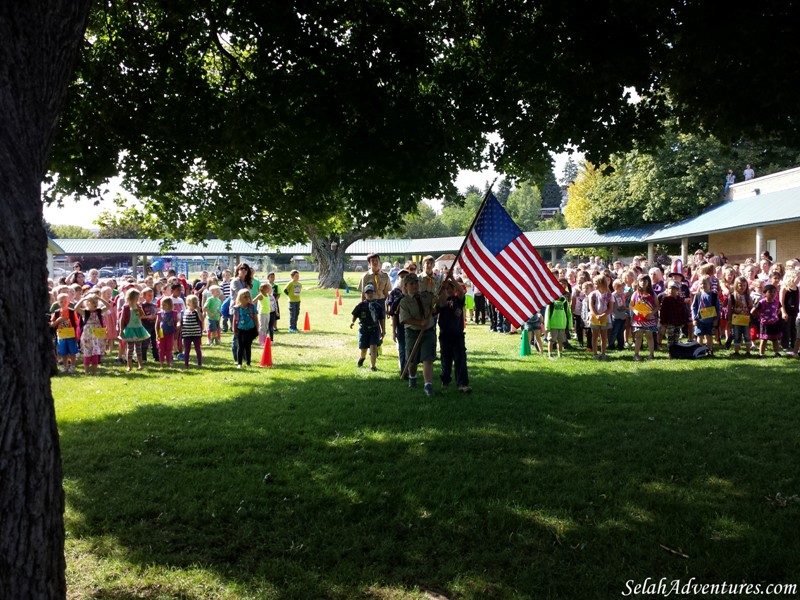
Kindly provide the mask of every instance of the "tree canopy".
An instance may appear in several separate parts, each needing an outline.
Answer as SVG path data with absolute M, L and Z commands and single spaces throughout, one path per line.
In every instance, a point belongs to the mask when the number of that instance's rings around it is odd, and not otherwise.
M 399 221 L 402 214 L 414 210 L 420 197 L 445 199 L 456 195 L 452 184 L 459 169 L 479 167 L 490 131 L 502 140 L 491 145 L 488 159 L 505 173 L 546 181 L 552 153 L 575 146 L 596 160 L 630 149 L 632 140 L 654 145 L 661 137 L 663 115 L 672 110 L 686 129 L 705 127 L 723 136 L 749 131 L 774 132 L 786 139 L 799 140 L 796 111 L 758 109 L 768 97 L 770 106 L 797 107 L 782 84 L 800 69 L 795 41 L 786 29 L 791 7 L 754 5 L 747 36 L 736 45 L 718 43 L 729 36 L 716 10 L 692 2 L 617 8 L 614 3 L 510 2 L 363 3 L 335 0 L 264 3 L 259 0 L 136 3 L 108 0 L 95 4 L 50 166 L 55 177 L 52 195 L 93 193 L 112 176 L 121 173 L 124 187 L 144 202 L 151 229 L 180 238 L 231 237 L 285 241 L 307 239 L 309 227 L 326 234 L 368 227 L 375 233 Z M 729 95 L 732 64 L 749 83 Z M 628 89 L 634 89 L 642 100 L 632 103 Z M 543 189 L 546 206 L 556 196 Z

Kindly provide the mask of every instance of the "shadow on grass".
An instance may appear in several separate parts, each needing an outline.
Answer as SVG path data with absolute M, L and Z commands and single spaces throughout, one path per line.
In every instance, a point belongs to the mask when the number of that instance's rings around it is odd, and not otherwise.
M 465 395 L 452 391 L 428 398 L 391 378 L 375 378 L 369 385 L 310 377 L 287 390 L 269 382 L 257 393 L 245 389 L 234 400 L 182 406 L 157 405 L 99 420 L 61 423 L 60 432 L 69 508 L 68 531 L 73 538 L 115 537 L 126 562 L 178 569 L 199 565 L 240 588 L 269 586 L 282 598 L 355 597 L 376 585 L 396 590 L 434 589 L 456 598 L 604 598 L 620 595 L 629 579 L 695 577 L 702 582 L 782 582 L 798 580 L 800 545 L 795 534 L 800 504 L 779 500 L 798 493 L 798 405 L 787 393 L 760 394 L 764 368 L 738 364 L 722 392 L 711 383 L 721 372 L 699 363 L 682 385 L 669 380 L 664 394 L 638 372 L 566 376 L 543 372 L 476 378 L 475 387 L 492 393 Z M 122 591 L 96 597 L 144 597 Z M 756 393 L 734 392 L 741 385 Z

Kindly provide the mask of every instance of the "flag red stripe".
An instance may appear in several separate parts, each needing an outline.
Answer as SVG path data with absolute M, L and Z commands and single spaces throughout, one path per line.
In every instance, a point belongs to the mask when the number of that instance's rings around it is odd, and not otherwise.
M 522 267 L 527 274 L 531 282 L 538 280 L 539 276 L 535 270 L 535 266 L 529 258 L 524 246 L 527 241 L 527 239 L 522 236 L 518 238 L 507 247 L 506 251 L 513 254 L 518 257 L 517 261 Z
M 523 283 L 525 288 L 531 290 L 531 309 L 534 311 L 547 303 L 536 286 L 536 277 L 529 271 L 528 266 L 513 250 L 511 245 L 498 255 L 498 258 L 506 269 L 510 272 L 516 272 L 520 274 L 520 282 Z
M 501 255 L 515 258 L 515 264 L 531 265 L 535 273 L 527 269 L 530 279 L 528 284 L 534 293 L 533 299 L 536 311 L 549 304 L 563 294 L 564 290 L 557 281 L 551 271 L 547 269 L 537 252 L 529 243 L 523 243 L 522 238 L 518 238 L 503 251 Z
M 471 234 L 462 254 L 465 259 L 464 268 L 476 284 L 513 324 L 516 328 L 536 312 L 536 307 L 530 300 L 533 293 L 530 283 L 512 279 L 494 264 L 497 258 L 487 251 L 476 235 Z
M 565 293 L 564 289 L 558 281 L 555 276 L 547 267 L 545 262 L 527 238 L 523 234 L 524 243 L 520 246 L 527 254 L 533 266 L 539 274 L 539 279 L 544 285 L 550 289 L 551 293 L 556 295 L 550 301 L 557 299 L 561 295 Z
M 485 267 L 479 260 L 473 261 L 474 258 L 471 253 L 466 253 L 465 258 L 464 267 L 477 286 L 492 303 L 503 314 L 513 323 L 517 326 L 527 319 L 525 312 L 520 309 L 516 304 L 512 302 L 510 297 L 502 288 L 498 286 L 494 278 L 486 271 Z
M 461 256 L 466 259 L 464 265 L 465 269 L 476 284 L 490 300 L 516 326 L 528 318 L 526 312 L 498 283 L 497 279 L 498 271 L 485 259 L 487 255 L 493 259 L 492 253 L 486 253 L 482 250 L 481 245 L 476 236 L 470 238 Z
M 507 256 L 502 253 L 497 257 L 498 262 L 504 267 L 505 271 L 497 277 L 509 288 L 515 289 L 524 294 L 520 297 L 520 301 L 525 304 L 525 311 L 530 315 L 537 310 L 536 305 L 536 291 L 530 279 L 521 277 L 514 279 L 511 274 L 518 270 L 517 266 L 509 261 Z

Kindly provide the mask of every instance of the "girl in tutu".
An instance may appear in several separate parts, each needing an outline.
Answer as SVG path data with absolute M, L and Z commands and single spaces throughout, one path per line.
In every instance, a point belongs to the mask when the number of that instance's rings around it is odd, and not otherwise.
M 150 338 L 148 331 L 143 327 L 141 319 L 144 313 L 138 303 L 140 295 L 140 293 L 136 288 L 132 288 L 127 291 L 125 298 L 126 302 L 122 310 L 120 325 L 121 332 L 120 339 L 126 343 L 127 349 L 127 371 L 131 371 L 132 367 L 132 361 L 134 354 L 137 362 L 137 370 L 142 370 L 142 342 Z

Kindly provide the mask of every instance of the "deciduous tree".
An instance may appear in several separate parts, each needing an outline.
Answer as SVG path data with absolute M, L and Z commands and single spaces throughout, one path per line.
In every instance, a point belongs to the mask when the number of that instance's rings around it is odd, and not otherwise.
M 509 196 L 506 209 L 509 214 L 523 231 L 531 231 L 537 228 L 540 218 L 540 212 L 542 205 L 542 197 L 537 186 L 529 182 L 524 181 L 520 181 Z
M 0 285 L 0 416 L 0 598 L 17 599 L 66 597 L 63 521 L 64 503 L 59 442 L 49 378 L 54 367 L 51 335 L 44 315 L 47 309 L 46 237 L 42 223 L 41 184 L 47 168 L 47 158 L 89 9 L 89 0 L 54 1 L 31 0 L 0 2 L 0 203 L 4 209 L 0 226 L 0 251 L 5 279 L 15 285 Z
M 457 170 L 480 167 L 487 132 L 498 132 L 501 142 L 491 147 L 488 157 L 502 173 L 526 175 L 549 168 L 549 153 L 576 146 L 594 160 L 628 150 L 634 138 L 653 144 L 660 139 L 664 115 L 672 108 L 694 132 L 703 127 L 723 140 L 742 132 L 775 136 L 792 146 L 800 144 L 797 101 L 786 82 L 797 80 L 800 69 L 793 2 L 749 5 L 746 23 L 735 11 L 721 11 L 714 3 L 676 2 L 618 6 L 615 2 L 570 3 L 559 0 L 490 2 L 391 2 L 226 0 L 153 2 L 97 1 L 88 37 L 83 38 L 90 0 L 8 0 L 0 3 L 0 191 L 5 212 L 0 231 L 0 253 L 6 260 L 5 276 L 19 285 L 0 287 L 3 325 L 0 329 L 0 446 L 0 507 L 0 597 L 64 597 L 63 504 L 57 434 L 48 380 L 51 351 L 47 326 L 36 320 L 23 332 L 11 326 L 46 308 L 45 242 L 39 193 L 65 90 L 72 75 L 70 98 L 49 167 L 58 174 L 53 193 L 90 195 L 111 177 L 121 172 L 124 186 L 180 239 L 243 237 L 274 242 L 306 239 L 309 226 L 328 236 L 331 218 L 346 224 L 346 231 L 385 226 L 416 206 L 416 199 L 449 197 Z M 643 99 L 634 105 L 622 91 L 633 87 Z M 73 76 L 73 57 L 80 44 L 81 61 Z M 730 91 L 736 77 L 747 83 Z

